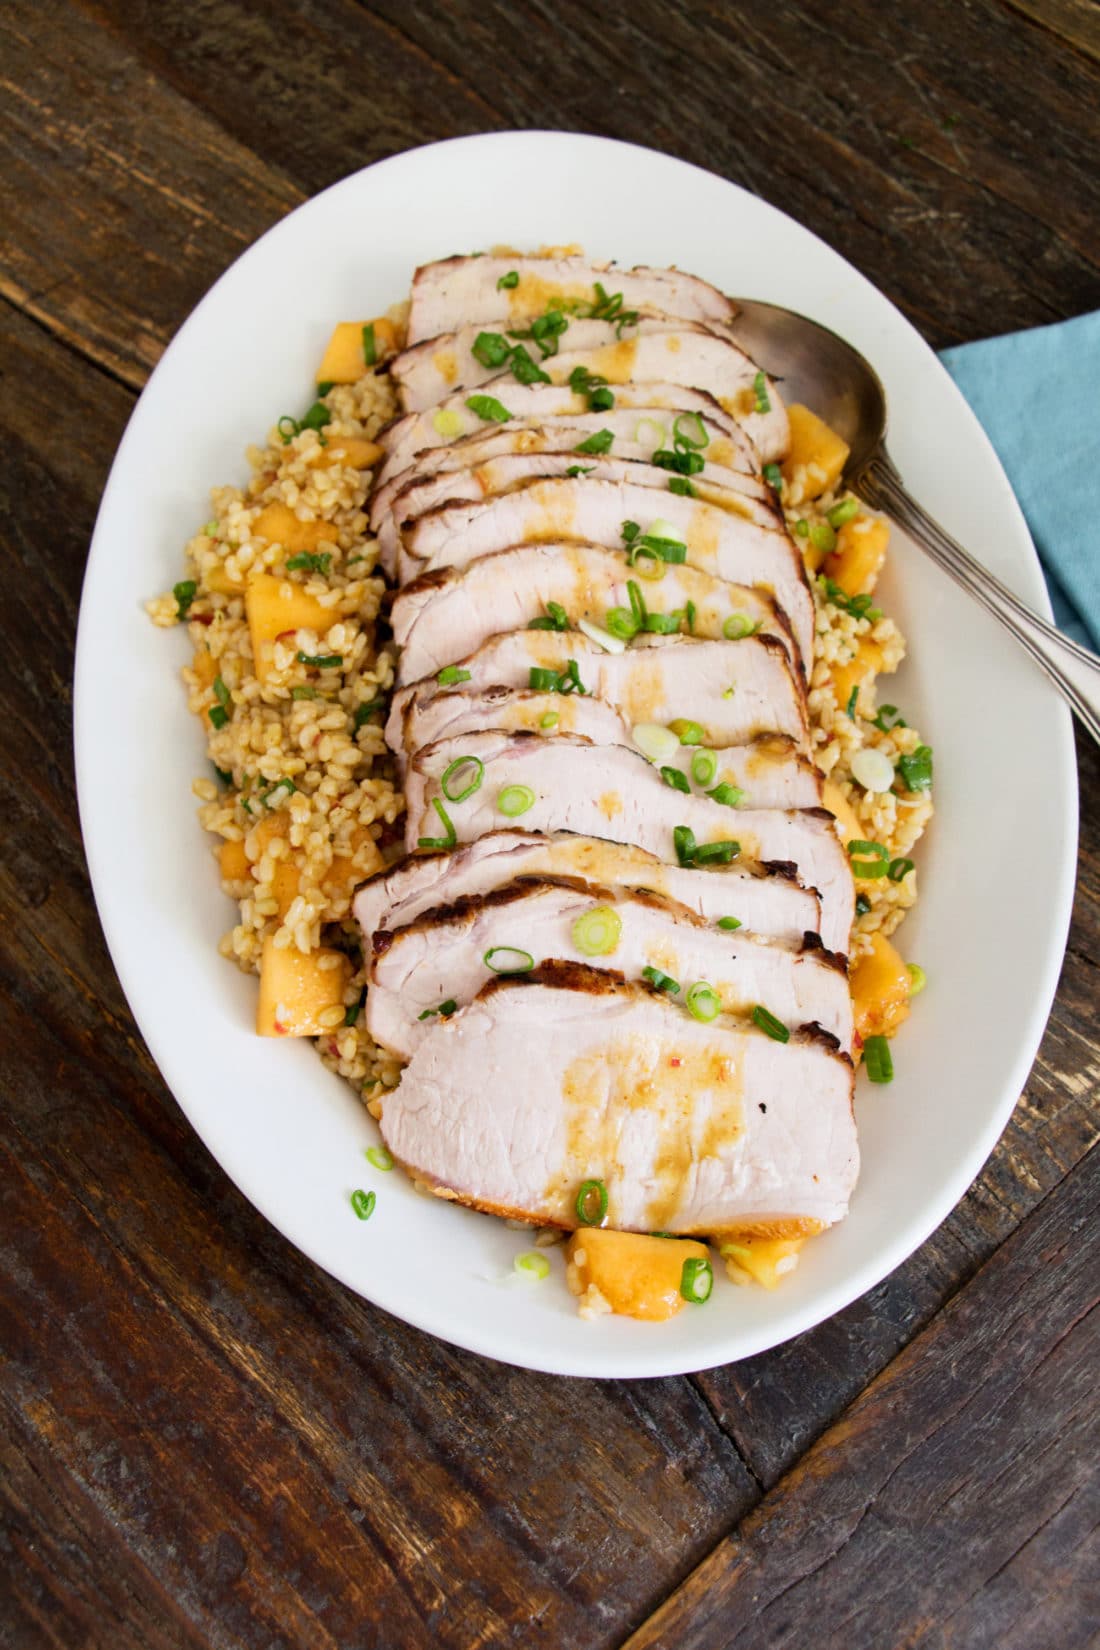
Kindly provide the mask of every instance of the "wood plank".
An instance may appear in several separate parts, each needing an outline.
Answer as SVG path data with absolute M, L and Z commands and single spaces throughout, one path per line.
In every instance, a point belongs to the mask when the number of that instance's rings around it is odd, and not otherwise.
M 922 1644 L 1030 1650 L 1041 1644 L 1081 1650 L 1100 1633 L 1100 1484 L 1095 1471 L 1100 1435 L 1094 1388 L 1100 1345 L 1100 1152 L 1093 1151 L 1023 1225 L 923 1335 L 879 1378 L 688 1582 L 628 1642 L 629 1650 L 792 1650 L 805 1644 L 808 1623 L 817 1641 L 856 1650 Z
M 1005 4 L 1040 26 L 1058 39 L 1081 51 L 1095 61 L 1100 62 L 1100 10 L 1089 0 L 1004 0 Z

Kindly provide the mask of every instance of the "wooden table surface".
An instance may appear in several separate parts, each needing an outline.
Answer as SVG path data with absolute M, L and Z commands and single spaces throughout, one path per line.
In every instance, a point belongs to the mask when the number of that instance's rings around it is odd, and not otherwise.
M 758 191 L 842 250 L 938 345 L 1070 317 L 1100 303 L 1100 12 L 1089 0 L 846 0 L 612 6 L 241 0 L 9 0 L 3 15 L 2 446 L 3 482 L 0 1044 L 2 1071 L 0 1646 L 154 1650 L 200 1647 L 648 1647 L 961 1646 L 1064 1650 L 1100 1635 L 1096 1288 L 1100 1250 L 1096 1008 L 1100 951 L 1097 751 L 1083 742 L 1080 887 L 1052 1021 L 1012 1123 L 978 1181 L 935 1237 L 878 1288 L 831 1321 L 774 1352 L 695 1377 L 633 1383 L 548 1379 L 455 1351 L 373 1309 L 307 1263 L 245 1202 L 188 1128 L 141 1042 L 106 955 L 81 853 L 71 757 L 71 659 L 85 554 L 101 489 L 136 395 L 168 340 L 205 289 L 253 239 L 309 195 L 363 164 L 432 139 L 507 127 L 552 126 L 610 134 L 665 149 Z M 1026 829 L 1026 775 L 1008 775 L 989 829 Z

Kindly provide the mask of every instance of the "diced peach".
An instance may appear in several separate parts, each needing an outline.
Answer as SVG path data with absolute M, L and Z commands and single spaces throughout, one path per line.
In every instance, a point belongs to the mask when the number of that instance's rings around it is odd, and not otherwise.
M 272 646 L 277 636 L 308 628 L 322 636 L 337 621 L 337 615 L 332 607 L 325 606 L 298 585 L 270 574 L 261 574 L 252 579 L 246 592 L 245 603 L 251 638 L 256 675 L 261 682 L 273 667 Z
M 575 1294 L 582 1295 L 593 1285 L 608 1303 L 613 1313 L 656 1322 L 671 1317 L 685 1304 L 680 1288 L 685 1259 L 709 1257 L 705 1244 L 691 1239 L 669 1239 L 587 1226 L 574 1233 L 567 1248 L 569 1286 Z
M 770 1290 L 776 1288 L 783 1278 L 795 1269 L 798 1254 L 807 1240 L 805 1236 L 786 1238 L 770 1238 L 747 1234 L 723 1239 L 719 1245 L 719 1252 L 727 1264 L 727 1271 L 732 1280 L 739 1283 L 755 1282 Z
M 329 1028 L 322 1022 L 327 1012 L 342 1004 L 350 968 L 348 961 L 341 953 L 322 949 L 304 955 L 292 946 L 280 948 L 270 939 L 265 942 L 261 958 L 260 989 L 257 1011 L 257 1033 L 262 1036 L 314 1036 Z
M 383 455 L 383 448 L 376 443 L 360 437 L 332 436 L 314 459 L 314 468 L 327 468 L 339 464 L 358 469 L 373 467 Z
M 865 715 L 870 713 L 870 696 L 876 675 L 883 669 L 885 661 L 882 646 L 865 635 L 860 641 L 855 654 L 851 660 L 843 664 L 836 664 L 831 667 L 831 674 L 837 707 L 842 710 L 847 710 L 853 688 L 859 688 L 854 710 Z
M 889 537 L 889 525 L 884 519 L 860 514 L 838 528 L 836 548 L 825 560 L 823 572 L 850 596 L 871 593 L 884 563 Z
M 785 480 L 790 483 L 796 469 L 803 468 L 803 498 L 814 499 L 837 486 L 850 452 L 848 444 L 817 415 L 799 403 L 791 403 L 787 408 L 790 426 L 790 447 L 782 468 Z
M 201 687 L 208 689 L 212 687 L 215 680 L 219 673 L 218 665 L 209 649 L 205 647 L 201 647 L 196 650 L 191 663 L 191 668 L 198 680 Z
M 376 362 L 394 353 L 397 347 L 396 331 L 392 322 L 387 317 L 377 317 L 370 321 L 341 322 L 336 325 L 328 343 L 317 372 L 317 383 L 349 384 L 355 382 L 364 376 L 369 369 L 363 346 L 363 330 L 366 325 L 373 325 Z
M 910 1013 L 911 976 L 897 949 L 877 931 L 870 936 L 870 949 L 851 965 L 850 982 L 858 1040 L 863 1041 L 871 1035 L 892 1036 Z
M 213 591 L 230 596 L 242 594 L 245 588 L 245 581 L 241 579 L 235 579 L 230 576 L 224 564 L 219 564 L 209 569 L 204 575 L 204 580 L 208 588 Z
M 823 784 L 823 804 L 836 818 L 841 838 L 845 845 L 851 840 L 865 840 L 865 830 L 836 781 L 826 779 Z
M 274 501 L 262 509 L 252 526 L 252 533 L 282 546 L 291 553 L 314 552 L 324 543 L 336 543 L 337 529 L 330 523 L 319 521 L 302 521 L 288 505 Z
M 251 865 L 246 854 L 243 841 L 235 840 L 227 840 L 222 842 L 218 851 L 220 874 L 223 880 L 236 882 L 247 878 L 251 871 Z
M 322 887 L 330 899 L 346 897 L 359 882 L 373 875 L 382 868 L 384 863 L 381 853 L 366 826 L 360 826 L 352 833 L 351 854 L 334 856 L 322 882 Z M 354 858 L 369 844 L 370 851 L 366 856 L 366 869 L 355 869 Z

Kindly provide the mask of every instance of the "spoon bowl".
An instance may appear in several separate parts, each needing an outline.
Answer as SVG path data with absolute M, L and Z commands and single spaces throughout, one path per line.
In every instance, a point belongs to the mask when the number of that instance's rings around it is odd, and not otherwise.
M 886 449 L 887 401 L 883 384 L 871 365 L 850 343 L 819 323 L 781 306 L 752 299 L 735 299 L 738 309 L 731 328 L 738 343 L 781 386 L 785 401 L 805 404 L 841 436 L 850 449 L 841 480 L 867 504 L 896 520 L 926 553 L 1009 631 L 1061 693 L 1096 741 L 1100 742 L 1100 657 L 1064 636 L 1025 605 L 942 528 L 907 491 Z

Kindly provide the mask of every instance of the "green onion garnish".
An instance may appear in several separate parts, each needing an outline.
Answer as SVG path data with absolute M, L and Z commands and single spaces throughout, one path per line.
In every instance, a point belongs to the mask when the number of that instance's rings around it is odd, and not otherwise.
M 767 414 L 772 410 L 767 388 L 766 374 L 761 370 L 756 373 L 753 382 L 753 388 L 755 400 L 755 411 L 759 414 Z
M 335 386 L 333 381 L 317 381 L 316 390 L 318 397 L 323 398 L 327 396 Z
M 314 402 L 298 424 L 298 430 L 312 429 L 319 432 L 332 421 L 332 413 L 322 401 L 318 400 Z
M 369 720 L 372 715 L 385 708 L 385 701 L 381 698 L 377 698 L 358 706 L 355 710 L 353 720 L 354 730 L 357 731 Z M 318 697 L 315 689 L 302 689 L 302 696 Z M 298 689 L 292 689 L 292 697 L 298 696 Z
M 907 969 L 910 976 L 910 996 L 915 996 L 925 989 L 927 978 L 925 971 L 918 965 L 909 962 Z
M 532 954 L 519 948 L 504 946 L 495 946 L 485 952 L 483 958 L 484 964 L 497 974 L 508 974 L 526 972 L 532 970 L 535 964 Z
M 589 408 L 594 412 L 606 411 L 615 408 L 615 396 L 610 388 L 602 385 L 592 390 L 589 396 Z
M 885 732 L 889 732 L 894 728 L 907 726 L 906 722 L 899 716 L 897 707 L 892 705 L 883 705 L 873 720 L 873 725 Z
M 675 733 L 679 739 L 681 744 L 687 746 L 697 746 L 702 744 L 704 740 L 704 730 L 702 726 L 693 720 L 678 718 L 669 723 L 670 730 Z
M 810 541 L 816 550 L 826 553 L 834 551 L 836 543 L 836 535 L 834 529 L 826 522 L 810 524 L 809 531 Z
M 676 418 L 673 428 L 674 445 L 678 447 L 701 449 L 707 447 L 710 438 L 702 418 L 696 413 L 683 413 Z
M 690 794 L 690 787 L 686 776 L 678 769 L 668 766 L 662 766 L 659 770 L 664 783 L 672 788 L 685 794 Z
M 643 977 L 651 983 L 655 988 L 673 994 L 678 994 L 681 988 L 680 983 L 668 974 L 657 968 L 650 966 L 645 966 L 642 971 Z
M 704 866 L 710 864 L 730 864 L 740 853 L 740 844 L 737 840 L 728 839 L 697 846 L 693 858 L 693 865 Z
M 880 843 L 863 840 L 851 840 L 847 846 L 853 874 L 858 878 L 865 880 L 875 879 L 887 875 L 889 857 L 887 849 Z
M 346 1027 L 354 1027 L 357 1022 L 365 1002 L 366 993 L 365 988 L 356 1001 L 347 1007 L 345 1014 L 344 1023 Z
M 482 784 L 484 773 L 484 763 L 475 755 L 461 756 L 450 763 L 442 775 L 441 786 L 444 796 L 450 803 L 460 803 L 476 792 Z
M 575 920 L 571 930 L 572 943 L 577 951 L 586 956 L 603 956 L 612 954 L 619 946 L 622 930 L 622 922 L 618 913 L 611 905 L 594 906 Z
M 297 661 L 311 667 L 323 669 L 340 668 L 343 664 L 343 656 L 338 654 L 320 655 L 309 655 L 299 650 L 296 655 Z
M 582 1182 L 577 1194 L 574 1207 L 578 1220 L 582 1225 L 595 1226 L 601 1225 L 607 1215 L 609 1200 L 607 1187 L 602 1179 L 590 1179 Z
M 604 619 L 604 625 L 610 634 L 621 640 L 629 641 L 638 633 L 639 623 L 630 608 L 616 607 L 608 610 Z
M 693 634 L 696 614 L 696 605 L 689 599 L 686 603 L 683 612 L 687 629 L 689 633 Z
M 231 701 L 230 691 L 220 675 L 214 679 L 213 688 L 217 702 L 224 708 L 229 708 Z
M 299 432 L 300 427 L 298 421 L 289 415 L 282 415 L 277 421 L 276 428 L 285 446 L 289 444 Z
M 572 479 L 591 474 L 595 467 L 587 467 L 580 465 L 573 465 L 568 467 L 565 472 L 566 478 Z
M 522 345 L 517 345 L 512 349 L 510 368 L 513 376 L 520 384 L 527 385 L 537 382 L 551 383 L 551 379 L 534 361 Z
M 621 535 L 625 543 L 629 545 L 633 543 L 640 533 L 640 528 L 638 524 L 632 521 L 623 521 L 621 528 Z
M 759 630 L 760 624 L 751 620 L 748 616 L 742 613 L 734 613 L 723 622 L 723 637 L 728 640 L 739 640 L 753 635 Z
M 871 909 L 871 902 L 865 894 L 861 893 L 857 895 L 855 903 L 855 909 L 857 916 L 864 915 L 868 913 Z
M 435 1007 L 424 1010 L 418 1017 L 419 1022 L 437 1016 L 448 1019 L 457 1009 L 457 1002 L 453 999 L 448 999 Z
M 531 667 L 529 675 L 529 688 L 533 691 L 547 691 L 552 692 L 559 691 L 559 673 L 551 669 L 543 667 Z
M 713 1287 L 713 1270 L 709 1259 L 692 1255 L 684 1261 L 681 1274 L 680 1293 L 685 1301 L 695 1304 L 704 1304 L 709 1300 Z
M 914 861 L 909 858 L 896 858 L 890 863 L 887 874 L 890 881 L 901 882 L 907 874 L 915 869 Z
M 777 493 L 783 489 L 783 479 L 781 469 L 777 463 L 772 462 L 764 465 L 762 469 L 763 478 Z
M 675 634 L 679 629 L 683 614 L 683 610 L 676 610 L 671 613 L 665 614 L 653 612 L 647 614 L 643 627 L 647 633 L 665 635 Z
M 197 582 L 192 580 L 179 581 L 173 588 L 173 593 L 177 606 L 177 618 L 181 621 L 186 618 L 197 593 Z
M 717 759 L 713 752 L 703 749 L 697 749 L 692 756 L 691 765 L 692 777 L 696 784 L 706 787 L 713 782 L 717 771 Z
M 510 290 L 514 289 L 518 286 L 520 278 L 518 271 L 514 270 L 506 273 L 499 278 L 497 284 L 497 290 Z
M 556 727 L 560 719 L 558 712 L 547 712 L 540 717 L 540 728 L 545 729 Z
M 280 790 L 284 790 L 289 794 L 296 792 L 297 788 L 293 780 L 288 777 L 283 777 L 261 792 L 258 798 L 266 807 L 271 808 L 273 804 L 270 799 Z
M 809 522 L 804 518 L 798 518 L 794 525 L 794 531 L 796 535 L 805 538 L 809 536 Z
M 685 998 L 685 1005 L 692 1017 L 703 1023 L 711 1023 L 721 1011 L 721 1001 L 714 987 L 704 981 L 698 981 L 690 987 Z
M 756 1005 L 752 1012 L 752 1019 L 755 1025 L 775 1041 L 785 1044 L 790 1040 L 790 1030 L 766 1008 L 761 1005 Z
M 739 807 L 743 802 L 745 793 L 740 787 L 724 782 L 707 791 L 707 796 L 718 804 L 734 808 Z
M 512 355 L 512 347 L 504 336 L 496 332 L 482 331 L 477 336 L 471 348 L 472 353 L 479 363 L 487 368 L 501 367 Z
M 478 417 L 484 421 L 500 423 L 511 421 L 513 416 L 496 397 L 484 394 L 474 394 L 467 398 L 465 404 Z
M 457 837 L 453 824 L 440 798 L 432 798 L 432 804 L 444 827 L 445 835 L 441 838 L 422 837 L 418 839 L 418 847 L 449 849 L 456 845 Z
M 856 718 L 856 708 L 858 700 L 859 688 L 858 682 L 852 688 L 848 700 L 846 708 L 846 714 L 853 722 Z
M 496 804 L 498 811 L 510 818 L 518 817 L 529 810 L 535 804 L 536 796 L 529 786 L 521 785 L 511 785 L 503 788 L 498 794 Z
M 838 529 L 858 515 L 860 508 L 859 502 L 855 498 L 847 497 L 833 505 L 826 513 L 826 519 L 834 529 Z
M 694 834 L 690 827 L 684 826 L 676 826 L 673 832 L 673 840 L 678 862 L 682 867 L 689 867 L 693 865 L 697 848 Z
M 444 686 L 453 686 L 471 680 L 471 672 L 467 669 L 452 664 L 441 669 L 437 674 L 437 684 Z
M 827 600 L 840 610 L 848 613 L 859 621 L 865 619 L 872 624 L 882 618 L 882 611 L 872 605 L 872 596 L 864 593 L 849 597 L 843 588 L 827 577 L 823 577 L 818 580 L 818 585 Z M 830 550 L 834 545 L 823 541 L 823 547 Z M 831 529 L 825 528 L 823 532 L 831 535 Z
M 366 365 L 375 366 L 377 359 L 377 352 L 375 334 L 373 323 L 362 326 L 362 349 Z
M 680 496 L 695 497 L 697 492 L 689 480 L 681 476 L 674 476 L 669 479 L 668 487 L 669 491 Z
M 897 765 L 897 771 L 905 788 L 912 792 L 926 791 L 931 788 L 933 773 L 933 753 L 930 747 L 922 744 L 910 755 L 904 755 L 899 758 Z
M 613 432 L 609 429 L 601 429 L 576 446 L 573 450 L 576 454 L 593 455 L 605 454 L 611 449 L 614 438 Z
M 866 1038 L 863 1049 L 864 1062 L 869 1080 L 879 1085 L 892 1082 L 894 1074 L 892 1056 L 887 1039 L 879 1034 Z
M 657 556 L 665 562 L 678 565 L 686 562 L 687 548 L 685 544 L 679 541 L 648 534 L 637 538 L 632 542 L 628 558 L 631 565 L 635 565 L 640 553 L 649 552 Z
M 535 1250 L 519 1254 L 514 1259 L 514 1270 L 522 1277 L 535 1281 L 543 1281 L 550 1273 L 550 1263 L 546 1256 L 539 1251 Z
M 222 706 L 216 705 L 210 708 L 208 712 L 209 719 L 211 724 L 214 728 L 219 730 L 227 724 L 230 718 L 228 713 Z
M 294 556 L 287 560 L 286 567 L 288 571 L 301 570 L 317 572 L 323 575 L 328 574 L 332 558 L 331 553 L 312 553 L 304 552 Z
M 220 782 L 225 786 L 230 786 L 233 780 L 233 776 L 231 772 L 219 768 L 216 764 L 212 764 L 216 775 Z
M 527 629 L 548 630 L 562 632 L 570 628 L 569 619 L 565 609 L 561 604 L 550 600 L 546 605 L 547 611 L 545 616 L 537 617 L 529 622 Z
M 644 625 L 647 615 L 647 609 L 644 597 L 636 581 L 630 579 L 627 583 L 627 591 L 632 615 L 639 627 Z
M 366 1149 L 365 1154 L 367 1161 L 375 1168 L 383 1172 L 390 1172 L 394 1167 L 394 1159 L 388 1150 L 383 1146 L 373 1146 Z
M 740 920 L 730 916 L 719 918 L 716 925 L 721 929 L 727 931 L 732 931 L 740 928 L 742 924 Z
M 358 1188 L 351 1194 L 350 1201 L 352 1209 L 358 1218 L 363 1221 L 368 1220 L 374 1211 L 376 1204 L 376 1193 L 372 1190 L 368 1192 Z
M 650 462 L 658 467 L 675 472 L 681 476 L 686 477 L 698 474 L 705 469 L 705 461 L 699 452 L 686 447 L 676 449 L 658 448 L 651 455 Z

